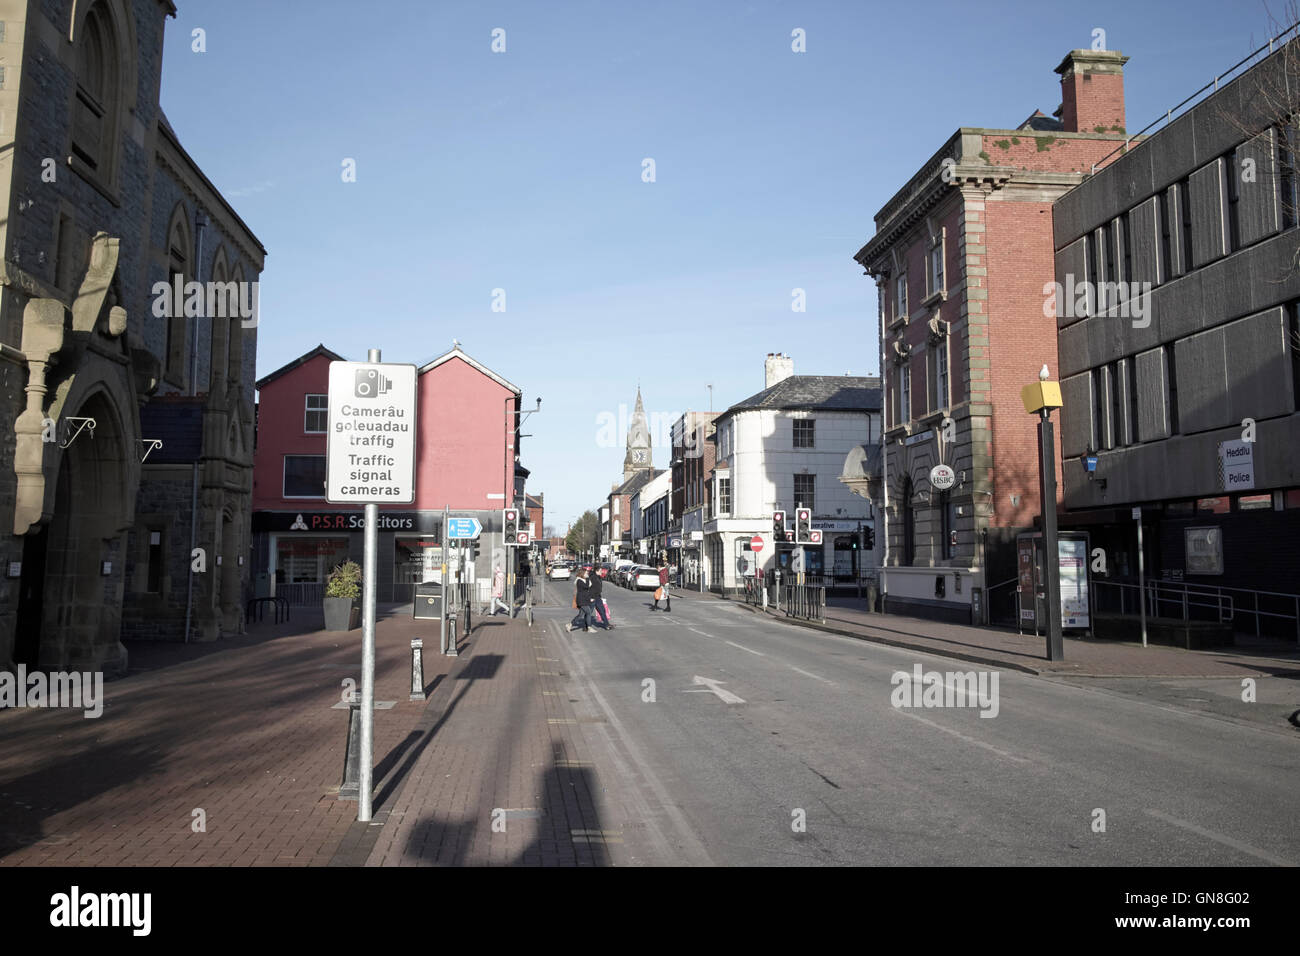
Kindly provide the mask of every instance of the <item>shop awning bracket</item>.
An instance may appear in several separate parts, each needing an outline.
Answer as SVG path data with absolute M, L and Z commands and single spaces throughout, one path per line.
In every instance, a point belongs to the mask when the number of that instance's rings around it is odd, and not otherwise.
M 67 448 L 74 442 L 84 429 L 89 428 L 90 437 L 93 439 L 93 435 L 96 424 L 96 420 L 91 417 L 68 417 L 63 420 L 69 427 L 78 422 L 76 429 L 67 440 L 60 443 L 60 448 Z
M 163 445 L 163 441 L 159 439 L 138 439 L 141 443 L 147 446 L 145 449 L 141 459 L 141 463 L 146 461 L 152 451 L 160 449 Z

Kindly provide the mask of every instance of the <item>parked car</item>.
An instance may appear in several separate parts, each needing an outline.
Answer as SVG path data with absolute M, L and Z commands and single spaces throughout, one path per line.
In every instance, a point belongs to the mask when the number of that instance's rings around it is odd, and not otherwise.
M 633 573 L 631 588 L 635 590 L 656 589 L 660 583 L 658 570 L 648 566 L 638 566 Z

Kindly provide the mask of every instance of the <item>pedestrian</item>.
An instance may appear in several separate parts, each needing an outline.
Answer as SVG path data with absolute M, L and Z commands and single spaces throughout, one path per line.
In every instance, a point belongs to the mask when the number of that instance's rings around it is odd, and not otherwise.
M 671 602 L 669 588 L 669 568 L 665 558 L 661 558 L 658 571 L 660 586 L 654 593 L 654 603 L 650 610 L 658 609 L 658 604 L 661 599 L 665 601 L 665 612 L 671 612 Z
M 595 613 L 601 620 L 606 631 L 615 627 L 610 622 L 602 595 L 603 587 L 603 579 L 598 569 L 593 568 L 590 577 L 590 583 L 589 594 L 592 600 L 592 607 Z
M 574 631 L 581 625 L 583 632 L 588 632 L 590 628 L 592 606 L 590 595 L 590 586 L 587 576 L 587 572 L 585 568 L 578 573 L 575 580 L 574 605 L 578 612 L 569 626 L 569 631 Z
M 503 600 L 505 588 L 505 572 L 499 563 L 494 569 L 492 583 L 492 600 L 490 614 L 494 616 L 499 606 L 509 613 L 510 609 Z

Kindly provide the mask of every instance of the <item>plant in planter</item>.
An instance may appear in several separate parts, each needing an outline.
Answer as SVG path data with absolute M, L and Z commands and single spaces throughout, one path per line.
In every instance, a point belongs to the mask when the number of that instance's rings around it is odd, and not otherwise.
M 323 600 L 325 625 L 326 631 L 348 631 L 356 626 L 360 611 L 353 604 L 360 595 L 360 583 L 362 571 L 359 565 L 352 561 L 348 561 L 334 568 L 328 579 Z

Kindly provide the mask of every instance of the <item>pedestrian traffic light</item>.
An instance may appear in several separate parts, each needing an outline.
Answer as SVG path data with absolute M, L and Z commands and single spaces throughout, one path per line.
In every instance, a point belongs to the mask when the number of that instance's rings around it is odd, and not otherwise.
M 804 544 L 811 543 L 812 534 L 811 521 L 811 509 L 805 508 L 800 508 L 795 511 L 796 516 L 795 539 L 796 543 Z
M 514 545 L 517 539 L 519 530 L 519 511 L 516 509 L 503 509 L 504 539 L 507 545 Z
M 781 542 L 785 540 L 785 511 L 774 511 L 773 516 L 773 537 L 775 542 Z

